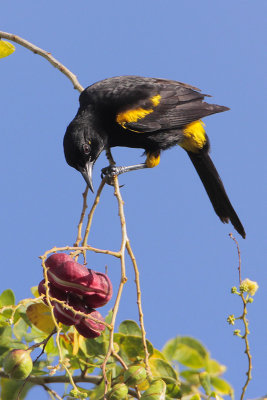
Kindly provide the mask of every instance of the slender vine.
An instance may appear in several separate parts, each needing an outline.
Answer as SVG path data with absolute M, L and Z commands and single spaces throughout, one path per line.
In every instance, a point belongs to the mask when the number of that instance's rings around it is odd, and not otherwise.
M 238 264 L 239 286 L 239 292 L 236 287 L 232 287 L 232 293 L 239 295 L 241 297 L 243 305 L 243 310 L 242 315 L 238 317 L 234 317 L 234 315 L 228 316 L 228 323 L 234 326 L 235 320 L 242 320 L 244 327 L 244 333 L 245 334 L 241 335 L 240 330 L 236 329 L 233 333 L 243 339 L 245 343 L 245 354 L 247 355 L 248 363 L 248 369 L 246 373 L 246 378 L 245 383 L 242 389 L 240 400 L 244 400 L 245 393 L 249 383 L 252 378 L 252 356 L 250 351 L 250 347 L 248 337 L 250 333 L 249 328 L 249 322 L 247 318 L 247 305 L 253 301 L 252 297 L 255 293 L 258 288 L 257 283 L 247 279 L 242 282 L 241 269 L 241 254 L 238 242 L 234 236 L 230 234 L 230 238 L 235 242 L 237 250 L 238 256 Z M 247 295 L 244 294 L 248 291 Z

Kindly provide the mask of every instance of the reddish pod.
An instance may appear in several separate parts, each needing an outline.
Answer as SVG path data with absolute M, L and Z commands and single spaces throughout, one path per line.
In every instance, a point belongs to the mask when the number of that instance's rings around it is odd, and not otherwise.
M 47 268 L 55 268 L 67 261 L 73 261 L 72 257 L 69 255 L 65 253 L 56 253 L 54 254 L 53 254 L 46 259 L 45 264 Z
M 48 283 L 49 291 L 49 295 L 52 297 L 62 301 L 65 301 L 67 298 L 67 292 L 59 289 L 53 285 L 49 282 Z M 45 285 L 45 279 L 44 279 L 39 283 L 38 287 L 38 291 L 41 296 L 42 294 L 46 296 L 46 289 L 44 285 Z M 48 304 L 45 296 L 42 300 L 46 305 Z
M 86 338 L 95 338 L 101 335 L 102 331 L 104 331 L 105 327 L 106 326 L 102 324 L 94 321 L 88 318 L 82 318 L 80 322 L 79 323 L 75 325 L 75 327 L 80 334 Z M 94 310 L 92 310 L 89 314 L 93 317 L 101 321 L 104 321 L 104 319 L 98 311 Z
M 66 261 L 61 264 L 57 265 L 52 264 L 52 265 L 48 267 L 47 273 L 49 281 L 55 286 L 62 290 L 74 293 L 83 295 L 89 290 L 91 282 L 93 281 L 93 274 L 89 272 L 87 268 L 76 262 L 74 260 L 70 261 Z
M 109 277 L 105 274 L 88 269 L 89 272 L 93 275 L 93 279 L 90 285 L 90 292 L 86 293 L 83 297 L 85 304 L 91 308 L 96 308 L 101 307 L 108 303 L 112 296 L 112 285 Z
M 71 310 L 60 303 L 55 302 L 53 303 L 54 307 L 53 312 L 55 317 L 57 321 L 69 326 L 74 325 L 80 321 L 83 317 L 81 315 L 77 314 Z M 74 310 L 83 312 L 84 313 L 88 313 L 88 309 L 84 306 L 82 301 L 79 297 L 74 294 L 68 294 L 66 303 L 67 305 L 72 307 Z

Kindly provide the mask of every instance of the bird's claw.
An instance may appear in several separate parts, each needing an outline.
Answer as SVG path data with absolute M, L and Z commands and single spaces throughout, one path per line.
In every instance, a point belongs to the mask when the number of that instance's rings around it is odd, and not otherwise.
M 101 170 L 101 179 L 106 179 L 106 183 L 112 186 L 114 186 L 114 177 L 122 173 L 122 167 L 117 166 L 113 165 L 109 165 L 111 166 L 106 167 Z

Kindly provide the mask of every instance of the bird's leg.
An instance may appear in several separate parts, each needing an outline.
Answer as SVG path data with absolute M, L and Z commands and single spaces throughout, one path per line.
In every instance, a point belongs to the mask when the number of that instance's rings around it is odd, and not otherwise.
M 116 164 L 113 158 L 110 148 L 107 148 L 106 151 L 106 156 L 110 164 L 110 165 L 114 165 Z
M 141 163 L 143 164 L 139 164 L 130 166 L 121 166 L 111 165 L 102 169 L 101 172 L 101 177 L 102 179 L 105 177 L 109 179 L 111 179 L 115 176 L 117 176 L 126 172 L 128 172 L 141 169 L 148 168 L 147 164 L 145 163 Z
M 128 172 L 146 168 L 152 168 L 158 165 L 160 161 L 160 153 L 159 151 L 151 153 L 147 153 L 147 158 L 145 163 L 129 166 L 117 166 L 114 164 L 111 165 L 102 169 L 101 172 L 101 176 L 102 180 L 105 176 L 107 178 L 109 185 L 111 181 L 112 182 L 114 176 L 115 176 Z M 113 158 L 112 159 L 114 162 Z

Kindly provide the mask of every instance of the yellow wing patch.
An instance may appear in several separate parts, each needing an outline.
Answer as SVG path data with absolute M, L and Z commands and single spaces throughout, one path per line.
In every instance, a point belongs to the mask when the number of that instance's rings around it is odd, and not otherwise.
M 116 120 L 125 130 L 126 128 L 127 130 L 126 123 L 136 122 L 140 119 L 146 118 L 145 117 L 149 114 L 150 114 L 154 111 L 153 107 L 155 107 L 159 105 L 161 97 L 160 95 L 156 95 L 152 97 L 151 96 L 150 100 L 152 104 L 152 108 L 144 109 L 146 108 L 139 107 L 135 109 L 133 109 L 127 110 L 122 112 L 117 115 Z M 135 131 L 133 132 L 137 132 L 139 131 Z
M 159 105 L 161 97 L 161 95 L 156 95 L 154 96 L 150 99 L 154 107 Z
M 191 123 L 185 126 L 183 130 L 184 137 L 182 141 L 179 145 L 187 151 L 189 151 L 195 153 L 199 151 L 199 150 L 203 148 L 207 141 L 204 126 L 206 125 L 200 120 Z
M 118 123 L 122 125 L 124 127 L 127 122 L 136 122 L 140 119 L 142 119 L 147 115 L 153 112 L 153 109 L 148 109 L 138 108 L 136 109 L 128 110 L 124 112 L 118 114 L 116 119 Z

